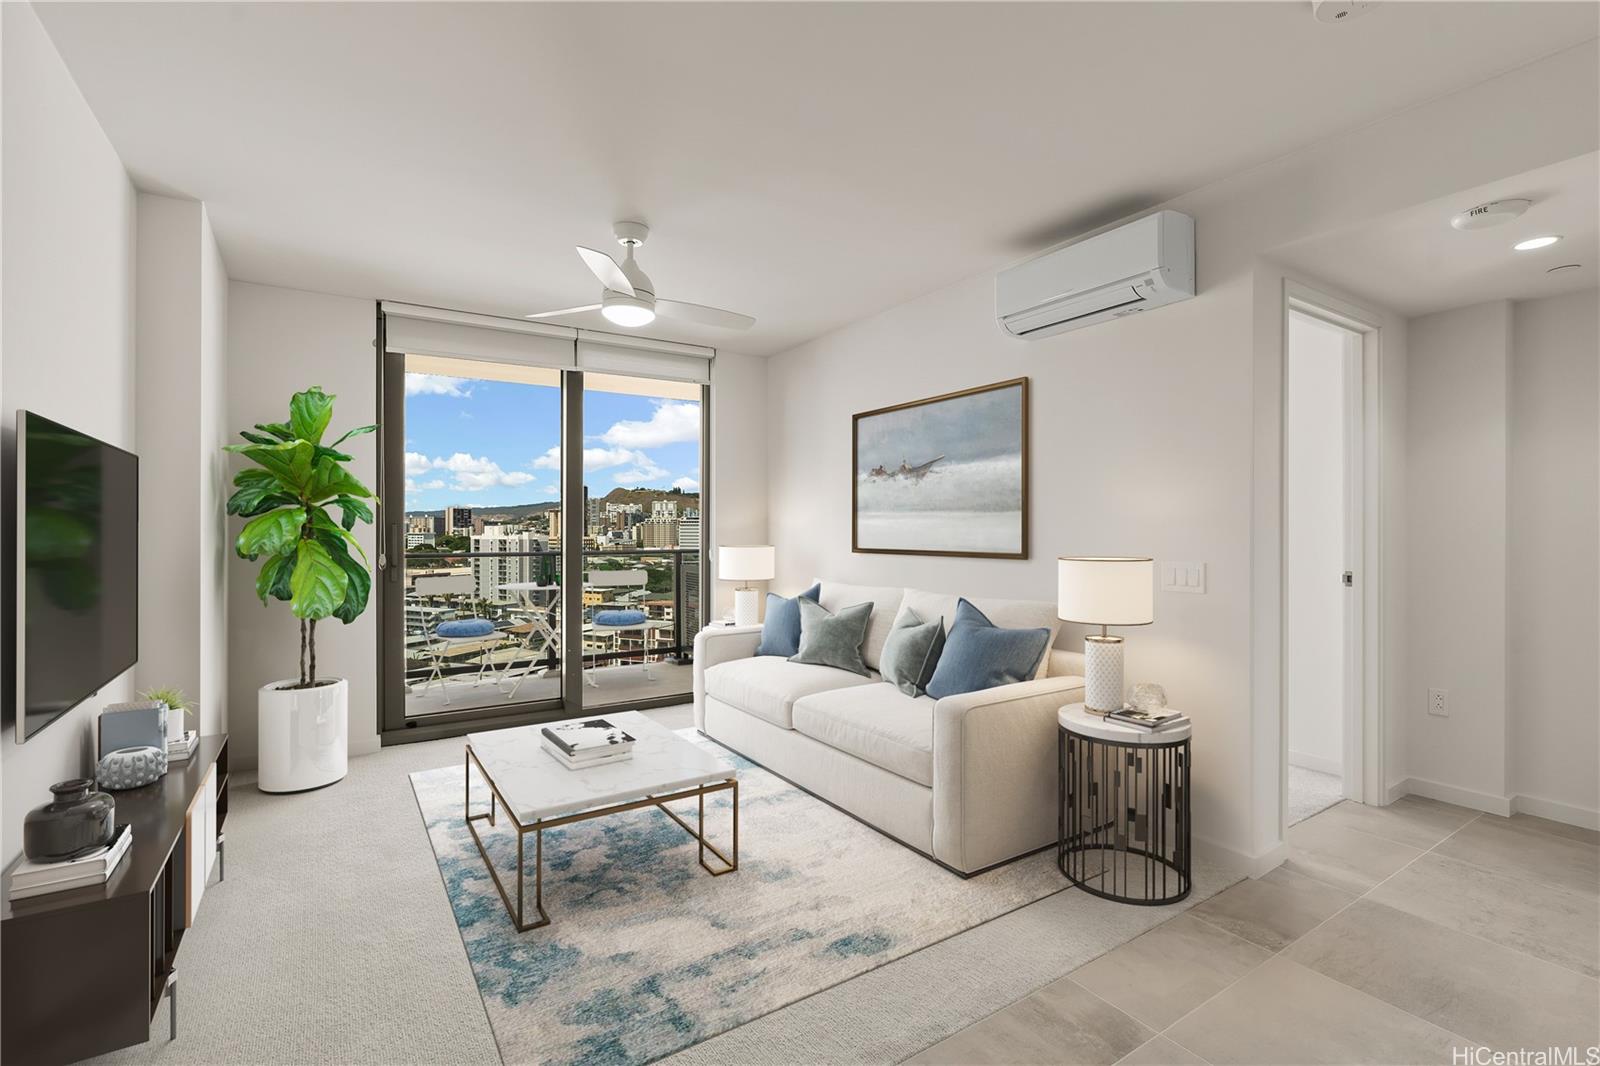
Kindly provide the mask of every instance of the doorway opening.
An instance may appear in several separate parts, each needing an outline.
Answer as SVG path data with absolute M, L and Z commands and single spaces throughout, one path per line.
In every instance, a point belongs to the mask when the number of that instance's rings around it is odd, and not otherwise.
M 1308 305 L 1291 303 L 1287 313 L 1284 383 L 1283 491 L 1284 713 L 1287 758 L 1285 823 L 1290 826 L 1344 799 L 1362 799 L 1363 705 L 1363 593 L 1364 331 Z

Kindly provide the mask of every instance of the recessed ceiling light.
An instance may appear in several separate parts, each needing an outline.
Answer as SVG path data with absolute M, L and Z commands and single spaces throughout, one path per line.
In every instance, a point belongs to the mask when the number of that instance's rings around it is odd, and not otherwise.
M 1558 235 L 1543 235 L 1521 241 L 1513 245 L 1513 249 L 1517 251 L 1528 251 L 1540 249 L 1553 245 L 1563 238 Z
M 1547 274 L 1552 274 L 1577 269 L 1581 269 L 1582 264 L 1574 263 L 1569 263 L 1547 269 Z
M 1521 198 L 1511 198 L 1483 203 L 1453 216 L 1450 221 L 1451 226 L 1458 230 L 1475 230 L 1488 228 L 1511 221 L 1521 216 L 1532 204 L 1532 200 Z

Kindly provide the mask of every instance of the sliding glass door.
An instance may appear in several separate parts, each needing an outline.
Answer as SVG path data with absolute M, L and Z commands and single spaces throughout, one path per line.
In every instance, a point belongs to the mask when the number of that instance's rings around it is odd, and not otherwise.
M 380 583 L 380 687 L 385 740 L 420 739 L 487 727 L 579 715 L 589 709 L 647 707 L 685 701 L 692 695 L 692 639 L 700 626 L 703 583 L 701 479 L 704 465 L 705 387 L 701 385 L 462 357 L 391 350 L 383 359 L 384 554 Z

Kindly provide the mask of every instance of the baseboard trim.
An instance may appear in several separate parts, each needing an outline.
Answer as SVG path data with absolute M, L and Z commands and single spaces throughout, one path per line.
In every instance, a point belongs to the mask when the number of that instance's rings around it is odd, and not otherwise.
M 1337 760 L 1329 759 L 1319 756 L 1291 750 L 1288 754 L 1288 761 L 1290 765 L 1343 777 L 1343 769 L 1341 763 Z
M 1512 811 L 1591 830 L 1600 830 L 1600 811 L 1589 809 L 1566 803 L 1518 793 L 1511 798 Z
M 1409 777 L 1390 788 L 1391 800 L 1402 795 L 1416 795 L 1507 818 L 1512 812 L 1512 797 L 1482 792 L 1428 779 Z
M 1235 874 L 1253 879 L 1258 878 L 1280 865 L 1287 856 L 1287 845 L 1281 841 L 1257 855 L 1252 855 L 1195 834 L 1192 839 L 1195 855 L 1205 860 L 1221 866 Z

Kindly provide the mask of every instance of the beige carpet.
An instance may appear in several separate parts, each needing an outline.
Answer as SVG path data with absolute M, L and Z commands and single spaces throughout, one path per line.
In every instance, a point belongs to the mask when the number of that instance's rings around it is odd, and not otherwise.
M 457 762 L 461 740 L 395 746 L 351 762 L 349 777 L 334 787 L 290 797 L 256 793 L 247 774 L 235 775 L 228 826 L 228 881 L 213 885 L 179 955 L 180 1036 L 167 1041 L 164 1003 L 147 1043 L 93 1061 L 184 1064 L 417 1063 L 499 1063 L 499 1056 L 408 780 L 410 772 Z M 1175 913 L 1178 908 L 1128 908 L 1066 890 L 834 987 L 682 1052 L 669 1062 L 895 1062 L 1007 1004 Z M 1226 885 L 1231 878 L 1217 869 L 1197 866 L 1194 903 Z M 673 729 L 690 724 L 687 706 L 648 713 Z

